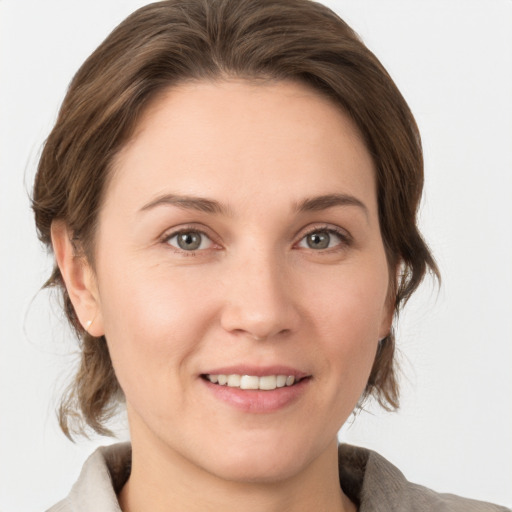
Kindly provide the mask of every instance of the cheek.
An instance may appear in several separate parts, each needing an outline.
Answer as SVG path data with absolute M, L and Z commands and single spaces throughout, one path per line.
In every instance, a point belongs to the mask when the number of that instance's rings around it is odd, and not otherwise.
M 378 339 L 381 325 L 387 314 L 386 302 L 388 291 L 388 277 L 386 263 L 361 264 L 357 262 L 357 264 L 340 267 L 338 271 L 332 270 L 323 276 L 318 276 L 315 280 L 318 285 L 317 291 L 310 294 L 311 298 L 311 305 L 320 324 L 332 330 L 330 337 L 335 337 L 336 332 L 343 333 L 350 338 L 358 339 L 362 341 L 368 338 Z
M 365 386 L 374 360 L 383 322 L 387 315 L 386 300 L 388 288 L 387 266 L 385 263 L 342 268 L 338 273 L 332 273 L 329 279 L 324 279 L 324 293 L 311 293 L 311 307 L 316 320 L 316 325 L 323 341 L 327 365 L 337 378 L 343 381 L 340 385 L 362 391 Z
M 208 303 L 205 299 L 204 290 L 201 290 L 202 277 L 199 272 L 171 272 L 165 265 L 145 266 L 144 262 L 139 265 L 125 265 L 121 262 L 115 266 L 105 266 L 100 292 L 106 332 L 110 330 L 112 335 L 122 332 L 124 336 L 147 339 L 150 344 L 152 337 L 156 343 L 160 334 L 165 337 L 168 345 L 171 338 L 179 339 L 191 329 L 201 328 L 201 324 L 197 319 L 202 317 L 205 321 L 202 325 L 204 327 L 208 313 L 205 309 Z M 123 273 L 123 267 L 131 269 L 128 273 Z
M 122 271 L 129 266 L 118 260 L 117 265 L 104 265 L 100 281 L 102 285 L 100 292 L 105 333 L 113 363 L 119 382 L 129 400 L 139 394 L 150 399 L 160 390 L 165 393 L 176 387 L 177 381 L 190 377 L 189 367 L 211 324 L 213 304 L 204 294 L 198 293 L 198 287 L 201 281 L 200 276 L 192 280 L 190 275 L 171 274 L 162 267 L 131 267 L 128 273 Z M 148 393 L 148 388 L 154 390 Z

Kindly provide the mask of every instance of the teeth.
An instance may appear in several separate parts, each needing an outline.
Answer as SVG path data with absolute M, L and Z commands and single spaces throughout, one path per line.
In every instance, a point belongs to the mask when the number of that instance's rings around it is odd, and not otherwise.
M 227 379 L 227 386 L 232 387 L 240 387 L 241 381 L 241 377 L 238 375 L 229 375 Z
M 259 378 L 259 389 L 266 390 L 271 390 L 276 389 L 277 385 L 277 377 L 275 376 L 264 376 Z
M 283 387 L 286 385 L 287 376 L 283 375 L 278 375 L 276 381 L 276 385 L 278 388 Z
M 258 376 L 242 375 L 235 374 L 227 375 L 221 374 L 217 375 L 209 374 L 205 376 L 210 382 L 246 390 L 273 390 L 277 388 L 281 388 L 287 386 L 292 386 L 296 381 L 294 376 L 280 375 L 271 375 L 259 377 Z
M 242 376 L 241 376 L 239 385 L 240 389 L 259 389 L 259 377 L 255 376 L 244 375 Z

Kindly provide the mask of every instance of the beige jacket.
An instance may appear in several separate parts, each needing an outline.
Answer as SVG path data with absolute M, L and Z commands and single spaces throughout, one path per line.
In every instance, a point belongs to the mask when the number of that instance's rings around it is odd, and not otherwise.
M 400 471 L 385 459 L 376 453 L 366 449 L 343 444 L 339 448 L 339 461 L 340 483 L 344 491 L 359 507 L 360 512 L 512 512 L 512 510 L 496 505 L 467 499 L 448 494 L 438 494 L 424 487 L 408 482 Z M 51 508 L 46 512 L 121 512 L 116 495 L 129 477 L 131 458 L 131 449 L 128 442 L 100 448 L 93 453 L 85 463 L 78 480 L 74 485 L 68 497 Z

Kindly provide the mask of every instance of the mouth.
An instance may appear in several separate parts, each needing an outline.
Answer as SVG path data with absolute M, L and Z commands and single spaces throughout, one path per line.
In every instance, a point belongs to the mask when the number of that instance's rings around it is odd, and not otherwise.
M 277 365 L 259 366 L 240 364 L 241 365 L 211 369 L 207 372 L 200 374 L 201 379 L 214 398 L 245 413 L 267 414 L 283 410 L 295 403 L 299 402 L 301 398 L 307 394 L 313 376 L 290 366 Z
M 229 374 L 203 374 L 201 377 L 213 384 L 244 390 L 249 390 L 272 391 L 276 389 L 295 386 L 304 380 L 311 378 L 308 376 L 300 376 L 281 374 L 259 376 L 253 375 Z

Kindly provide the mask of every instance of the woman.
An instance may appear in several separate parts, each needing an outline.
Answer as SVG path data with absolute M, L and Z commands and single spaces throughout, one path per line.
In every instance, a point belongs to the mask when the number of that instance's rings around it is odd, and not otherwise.
M 221 1 L 162 2 L 142 9 L 122 23 L 87 61 L 74 78 L 41 158 L 34 190 L 35 219 L 42 241 L 53 248 L 57 264 L 48 284 L 61 287 L 67 316 L 83 341 L 81 367 L 60 411 L 61 425 L 67 435 L 80 430 L 72 421 L 77 415 L 98 433 L 108 433 L 104 423 L 120 400 L 126 401 L 132 446 L 117 446 L 93 454 L 72 493 L 53 509 L 158 510 L 233 509 L 240 504 L 255 510 L 505 510 L 500 507 L 435 493 L 408 483 L 396 469 L 375 453 L 337 444 L 337 432 L 356 406 L 372 395 L 385 407 L 396 408 L 399 398 L 394 371 L 393 316 L 418 286 L 428 268 L 437 275 L 437 268 L 416 227 L 416 213 L 423 183 L 421 150 L 417 129 L 406 103 L 378 61 L 339 18 L 320 5 L 300 0 L 287 2 Z

